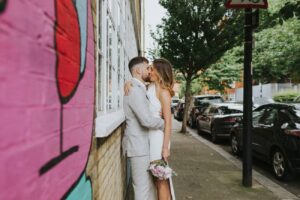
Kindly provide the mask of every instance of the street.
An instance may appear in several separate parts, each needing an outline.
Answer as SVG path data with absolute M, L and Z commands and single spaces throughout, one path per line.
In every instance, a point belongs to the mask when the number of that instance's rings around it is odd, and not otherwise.
M 300 197 L 300 177 L 299 173 L 294 179 L 284 182 L 278 181 L 274 176 L 272 173 L 271 166 L 264 162 L 255 158 L 253 158 L 253 169 L 265 176 L 282 187 L 299 197 Z M 230 145 L 229 140 L 223 139 L 224 140 L 220 140 L 217 144 L 214 144 L 215 145 L 220 147 L 224 150 L 232 155 L 231 153 L 231 149 Z M 199 136 L 211 143 L 211 139 L 210 135 L 206 133 L 203 133 L 199 135 Z M 190 129 L 187 129 L 195 134 L 197 134 L 197 130 L 189 128 Z M 238 157 L 238 158 L 242 163 L 242 157 Z

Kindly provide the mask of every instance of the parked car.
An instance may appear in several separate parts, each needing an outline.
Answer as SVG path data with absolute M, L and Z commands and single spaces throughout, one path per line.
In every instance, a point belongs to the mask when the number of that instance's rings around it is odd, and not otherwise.
M 224 99 L 219 95 L 200 95 L 196 96 L 193 96 L 192 99 L 191 105 L 188 114 L 188 125 L 193 128 L 197 126 L 197 120 L 196 120 L 199 114 L 201 113 L 208 107 L 209 103 L 220 103 L 224 102 Z
M 197 121 L 197 127 L 198 133 L 205 132 L 211 134 L 212 141 L 215 143 L 218 139 L 222 137 L 229 138 L 231 129 L 236 122 L 238 120 L 242 117 L 243 107 L 242 105 L 238 104 L 232 104 L 220 103 L 218 104 L 211 104 L 207 107 L 203 113 L 198 116 Z
M 300 173 L 300 110 L 293 105 L 273 103 L 265 105 L 259 107 L 253 111 L 252 146 L 254 156 L 266 161 L 272 165 L 272 170 L 278 180 L 285 180 L 288 176 L 294 172 Z M 238 154 L 241 152 L 243 144 L 243 134 L 242 121 L 240 121 L 231 129 L 231 149 L 234 154 Z
M 183 101 L 179 101 L 177 105 L 174 109 L 174 118 L 180 121 L 184 120 L 183 119 L 184 109 L 185 103 Z
M 179 101 L 179 98 L 177 97 L 172 97 L 171 108 L 171 112 L 174 113 L 174 110 L 177 105 Z

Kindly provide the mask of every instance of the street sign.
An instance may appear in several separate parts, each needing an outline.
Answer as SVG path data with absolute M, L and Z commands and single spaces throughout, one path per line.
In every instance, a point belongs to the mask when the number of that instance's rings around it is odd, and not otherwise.
M 225 4 L 225 7 L 228 8 L 262 8 L 266 9 L 268 8 L 268 4 L 267 0 L 227 0 Z

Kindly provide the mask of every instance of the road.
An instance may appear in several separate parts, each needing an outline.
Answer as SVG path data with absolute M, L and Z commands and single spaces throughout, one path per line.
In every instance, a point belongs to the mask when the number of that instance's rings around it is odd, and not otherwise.
M 296 176 L 293 180 L 290 180 L 286 182 L 283 182 L 279 181 L 273 176 L 271 166 L 268 164 L 255 158 L 253 158 L 253 169 L 267 177 L 276 183 L 290 192 L 294 194 L 299 197 L 300 197 L 300 174 Z M 231 149 L 229 141 L 230 140 L 223 140 L 219 141 L 217 145 L 227 152 L 231 153 Z M 200 136 L 205 139 L 209 141 L 210 141 L 210 135 L 208 134 L 202 133 Z M 197 133 L 197 130 L 193 129 L 189 129 L 195 133 Z M 240 156 L 239 159 L 242 163 L 242 159 Z

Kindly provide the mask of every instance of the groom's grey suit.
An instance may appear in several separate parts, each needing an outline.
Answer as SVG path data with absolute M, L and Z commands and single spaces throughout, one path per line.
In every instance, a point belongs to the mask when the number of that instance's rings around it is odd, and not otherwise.
M 122 143 L 123 151 L 129 159 L 131 164 L 132 179 L 134 191 L 135 200 L 156 200 L 156 194 L 152 178 L 150 174 L 147 169 L 148 169 L 150 161 L 149 158 L 149 129 L 163 129 L 164 125 L 164 121 L 160 118 L 156 118 L 152 116 L 149 107 L 149 102 L 146 95 L 146 88 L 143 83 L 136 79 L 132 79 L 133 88 L 131 88 L 128 96 L 124 96 L 124 111 L 126 119 L 126 127 Z

